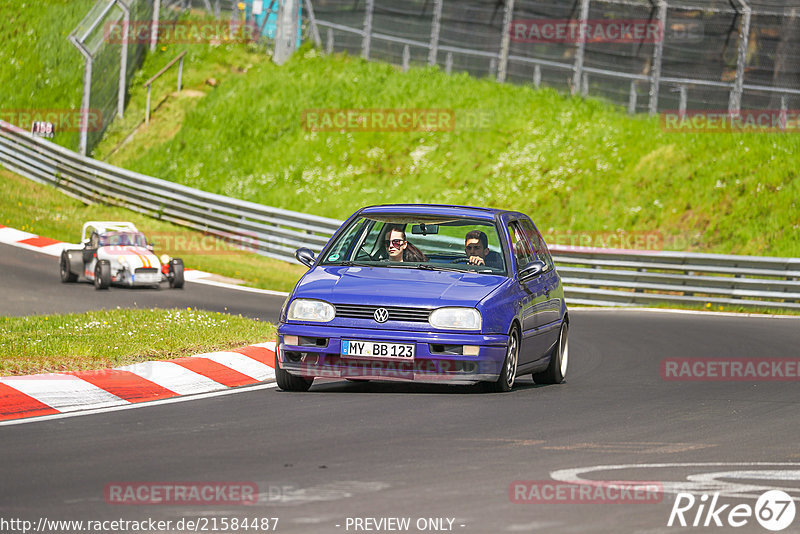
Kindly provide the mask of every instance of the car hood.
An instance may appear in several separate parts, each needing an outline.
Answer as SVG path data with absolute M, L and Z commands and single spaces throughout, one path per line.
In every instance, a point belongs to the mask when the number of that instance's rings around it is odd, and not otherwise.
M 506 280 L 504 276 L 467 272 L 439 271 L 386 267 L 317 266 L 307 273 L 297 285 L 293 297 L 298 298 L 315 298 L 338 304 L 426 307 L 431 308 L 451 305 L 456 306 L 474 306 Z
M 107 259 L 114 263 L 118 263 L 121 257 L 124 257 L 128 265 L 134 269 L 142 267 L 151 268 L 161 268 L 161 263 L 157 256 L 151 251 L 145 247 L 129 246 L 106 246 L 98 248 L 97 259 Z

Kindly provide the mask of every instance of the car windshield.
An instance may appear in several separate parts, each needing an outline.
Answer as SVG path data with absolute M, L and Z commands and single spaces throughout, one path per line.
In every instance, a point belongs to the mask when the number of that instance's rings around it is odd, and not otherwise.
M 146 239 L 143 233 L 139 232 L 109 232 L 99 236 L 99 242 L 100 246 L 131 246 L 146 247 L 147 245 Z
M 372 215 L 355 219 L 349 225 L 326 250 L 321 265 L 354 264 L 369 266 L 481 272 L 502 275 L 506 274 L 506 265 L 496 226 L 492 222 L 471 218 L 445 218 L 412 214 L 404 215 Z

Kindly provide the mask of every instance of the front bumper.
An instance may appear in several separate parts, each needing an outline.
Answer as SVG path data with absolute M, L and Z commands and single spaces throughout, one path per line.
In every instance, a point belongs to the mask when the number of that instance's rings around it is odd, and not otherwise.
M 278 329 L 277 355 L 280 368 L 293 375 L 309 378 L 320 377 L 387 380 L 455 384 L 472 384 L 484 381 L 497 381 L 505 358 L 508 336 L 459 333 L 429 332 L 402 330 L 379 330 L 286 323 L 281 323 Z M 341 353 L 342 339 L 377 342 L 407 343 L 414 344 L 414 360 L 404 360 L 370 357 L 343 357 Z M 478 355 L 468 355 L 452 353 L 453 349 L 465 345 L 478 347 Z M 297 336 L 299 345 L 286 344 L 285 336 Z

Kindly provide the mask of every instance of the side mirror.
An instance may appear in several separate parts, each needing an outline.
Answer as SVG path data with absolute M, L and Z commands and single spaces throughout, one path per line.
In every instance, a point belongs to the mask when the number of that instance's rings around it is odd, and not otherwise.
M 536 260 L 526 265 L 520 272 L 520 279 L 531 278 L 537 276 L 543 272 L 546 268 L 546 264 L 540 260 Z
M 307 248 L 300 248 L 295 251 L 295 256 L 298 261 L 304 265 L 310 268 L 315 261 L 315 257 L 313 251 Z

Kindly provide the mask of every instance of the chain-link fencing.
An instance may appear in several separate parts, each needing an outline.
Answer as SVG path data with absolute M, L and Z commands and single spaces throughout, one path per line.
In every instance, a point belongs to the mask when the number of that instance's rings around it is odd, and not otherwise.
M 566 2 L 557 0 L 313 0 L 313 9 L 323 48 L 401 65 L 418 64 L 438 65 L 448 72 L 459 71 L 516 83 L 544 85 L 574 94 L 598 96 L 627 108 L 630 113 L 687 110 L 793 109 L 800 106 L 800 63 L 795 56 L 800 47 L 800 2 L 776 0 L 574 0 Z

